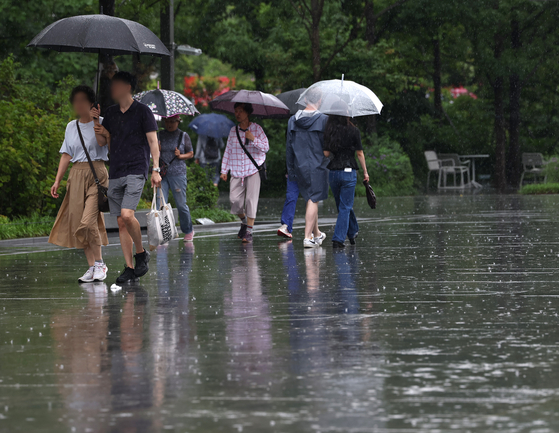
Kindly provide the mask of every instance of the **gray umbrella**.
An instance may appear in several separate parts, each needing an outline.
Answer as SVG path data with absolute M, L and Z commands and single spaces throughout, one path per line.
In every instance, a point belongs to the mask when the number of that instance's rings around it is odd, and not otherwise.
M 50 49 L 62 52 L 78 52 L 101 53 L 111 55 L 118 55 L 138 53 L 139 54 L 159 56 L 170 56 L 170 52 L 153 32 L 141 24 L 128 20 L 100 14 L 101 15 L 85 15 L 66 18 L 57 21 L 44 28 L 27 46 Z
M 297 102 L 302 93 L 307 89 L 305 88 L 301 88 L 299 89 L 293 90 L 281 93 L 275 96 L 289 108 L 291 116 L 299 110 L 304 108 L 305 106 L 298 105 Z

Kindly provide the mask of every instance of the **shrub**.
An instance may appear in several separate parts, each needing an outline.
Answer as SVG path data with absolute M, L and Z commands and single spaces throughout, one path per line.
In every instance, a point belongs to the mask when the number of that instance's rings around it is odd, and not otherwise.
M 37 213 L 48 215 L 55 214 L 63 198 L 55 200 L 50 197 L 49 189 L 55 178 L 59 158 L 58 151 L 63 141 L 66 124 L 72 117 L 68 98 L 70 89 L 74 83 L 70 79 L 62 80 L 54 93 L 42 83 L 19 79 L 19 65 L 9 56 L 0 63 L 0 119 L 0 164 L 3 168 L 0 172 L 0 213 L 9 216 L 27 216 Z
M 54 223 L 53 217 L 49 216 L 39 216 L 38 214 L 34 214 L 29 217 L 17 217 L 11 220 L 7 216 L 0 215 L 0 239 L 10 239 L 43 236 L 48 236 Z
M 363 139 L 365 157 L 370 178 L 370 183 L 378 196 L 398 196 L 411 195 L 415 193 L 413 172 L 409 157 L 403 151 L 399 143 L 391 139 L 387 136 L 379 137 L 376 135 L 372 135 Z M 362 173 L 361 170 L 356 191 L 357 196 L 365 196 L 365 189 L 362 183 Z
M 199 208 L 195 209 L 191 212 L 192 221 L 195 223 L 197 219 L 202 218 L 207 218 L 211 220 L 216 223 L 228 222 L 232 222 L 237 221 L 237 216 L 233 215 L 227 210 L 219 208 L 203 209 Z
M 530 184 L 522 186 L 519 192 L 521 194 L 527 195 L 546 194 L 559 194 L 559 183 L 546 183 L 544 184 Z
M 545 174 L 547 177 L 547 182 L 550 183 L 559 183 L 559 158 L 557 157 L 553 157 L 551 158 L 550 158 L 546 165 L 544 169 Z

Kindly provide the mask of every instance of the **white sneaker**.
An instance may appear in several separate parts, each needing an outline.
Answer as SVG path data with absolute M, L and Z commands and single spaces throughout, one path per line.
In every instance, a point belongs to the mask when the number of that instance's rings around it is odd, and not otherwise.
M 326 238 L 326 234 L 322 232 L 321 231 L 320 236 L 316 237 L 313 237 L 314 242 L 320 246 L 321 246 L 323 242 Z
M 105 263 L 96 263 L 94 267 L 93 280 L 99 282 L 105 280 L 107 276 L 108 269 Z
M 284 224 L 277 230 L 277 234 L 278 236 L 290 239 L 292 238 L 292 234 L 288 231 L 288 226 L 285 224 Z
M 304 248 L 315 248 L 319 246 L 314 240 L 315 239 L 309 239 L 305 238 L 303 242 L 304 244 Z
M 94 266 L 91 266 L 82 277 L 81 277 L 77 280 L 81 283 L 85 283 L 92 282 L 94 281 Z

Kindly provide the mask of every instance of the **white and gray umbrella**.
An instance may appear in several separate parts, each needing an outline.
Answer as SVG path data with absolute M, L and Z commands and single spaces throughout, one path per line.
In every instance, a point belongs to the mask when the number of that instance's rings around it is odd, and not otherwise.
M 380 114 L 383 105 L 377 96 L 368 88 L 352 81 L 344 80 L 343 75 L 341 80 L 327 80 L 318 82 L 309 87 L 306 91 L 302 93 L 297 102 L 297 105 L 306 106 L 308 100 L 316 100 L 317 96 L 320 98 L 319 111 L 325 114 L 337 115 L 351 117 L 355 117 Z

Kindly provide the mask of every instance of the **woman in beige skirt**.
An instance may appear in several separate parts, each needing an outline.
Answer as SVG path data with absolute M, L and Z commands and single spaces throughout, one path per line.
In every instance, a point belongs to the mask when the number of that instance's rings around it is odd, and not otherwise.
M 78 86 L 72 90 L 70 101 L 79 121 L 72 120 L 66 127 L 65 138 L 60 150 L 61 156 L 55 181 L 51 189 L 51 195 L 55 198 L 59 198 L 58 189 L 70 163 L 73 164 L 67 182 L 67 191 L 49 238 L 50 243 L 69 248 L 83 249 L 88 262 L 89 268 L 78 281 L 82 283 L 105 280 L 108 270 L 102 258 L 101 245 L 109 245 L 103 215 L 98 209 L 98 190 L 79 136 L 77 129 L 79 125 L 84 141 L 100 182 L 103 186 L 108 186 L 108 174 L 104 162 L 108 160 L 108 148 L 99 146 L 95 137 L 94 127 L 101 119 L 93 119 L 90 114 L 90 110 L 95 102 L 95 93 L 89 86 Z

